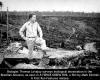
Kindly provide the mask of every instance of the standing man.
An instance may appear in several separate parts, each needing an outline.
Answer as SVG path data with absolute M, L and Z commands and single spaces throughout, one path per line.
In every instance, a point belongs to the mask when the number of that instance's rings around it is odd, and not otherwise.
M 36 14 L 30 14 L 29 17 L 29 21 L 28 21 L 23 25 L 19 31 L 20 36 L 27 42 L 27 44 L 29 51 L 29 58 L 33 58 L 30 56 L 32 56 L 33 50 L 35 44 L 39 44 L 41 49 L 44 50 L 48 47 L 46 47 L 46 43 L 45 40 L 41 37 L 43 37 L 43 34 L 40 26 L 36 20 Z M 25 31 L 26 34 L 24 34 Z M 39 36 L 38 34 L 39 32 Z

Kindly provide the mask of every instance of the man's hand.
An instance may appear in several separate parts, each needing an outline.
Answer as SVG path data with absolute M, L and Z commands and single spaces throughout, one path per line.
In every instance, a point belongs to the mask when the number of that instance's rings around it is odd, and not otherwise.
M 27 37 L 23 37 L 24 40 L 28 40 L 28 38 Z

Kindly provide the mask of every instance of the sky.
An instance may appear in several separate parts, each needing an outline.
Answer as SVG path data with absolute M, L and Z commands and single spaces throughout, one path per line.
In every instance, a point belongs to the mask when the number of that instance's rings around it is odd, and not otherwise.
M 2 3 L 3 1 L 3 5 L 2 10 L 7 10 L 7 6 L 9 10 L 10 11 L 66 11 L 81 12 L 100 12 L 100 7 L 99 9 L 100 4 L 100 0 L 0 0 Z

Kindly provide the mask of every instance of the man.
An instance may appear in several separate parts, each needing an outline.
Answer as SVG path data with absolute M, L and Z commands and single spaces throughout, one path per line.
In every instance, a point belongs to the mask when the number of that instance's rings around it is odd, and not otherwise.
M 33 48 L 35 47 L 32 47 L 36 44 L 40 44 L 40 48 L 43 50 L 46 49 L 46 43 L 44 39 L 42 38 L 43 36 L 43 34 L 40 26 L 36 20 L 36 14 L 30 14 L 29 17 L 29 21 L 28 21 L 23 25 L 19 31 L 20 36 L 25 40 L 26 40 L 29 51 L 29 58 L 31 58 L 33 52 Z M 25 36 L 24 34 L 24 30 L 26 34 Z M 39 36 L 38 34 L 39 32 Z

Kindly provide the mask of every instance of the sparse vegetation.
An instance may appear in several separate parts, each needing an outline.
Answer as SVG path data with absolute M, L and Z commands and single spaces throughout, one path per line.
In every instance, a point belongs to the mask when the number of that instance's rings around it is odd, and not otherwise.
M 99 21 L 100 17 L 98 17 L 99 13 L 86 13 L 88 14 L 82 13 L 62 13 L 62 16 L 61 13 L 57 13 L 57 16 L 55 11 L 51 16 L 51 13 L 43 13 L 35 12 L 39 15 L 37 19 L 43 31 L 44 36 L 42 37 L 46 40 L 47 44 L 48 47 L 57 48 L 62 48 L 68 50 L 75 50 L 75 46 L 78 45 L 84 45 L 84 43 L 89 42 L 100 42 L 100 23 Z M 28 12 L 9 12 L 9 39 L 11 39 L 13 41 L 23 41 L 23 39 L 19 36 L 18 32 L 20 27 L 28 20 Z M 0 24 L 4 24 L 2 25 L 0 25 L 0 29 L 2 29 L 2 33 L 0 32 L 2 39 L 1 41 L 2 45 L 8 46 L 7 45 L 2 43 L 6 43 L 2 41 L 6 40 L 6 14 L 7 13 L 3 12 L 2 19 L 2 21 L 0 21 Z M 61 61 L 66 65 L 66 59 L 62 59 Z M 75 30 L 74 34 L 73 32 L 73 27 Z M 56 61 L 59 62 L 59 60 Z

